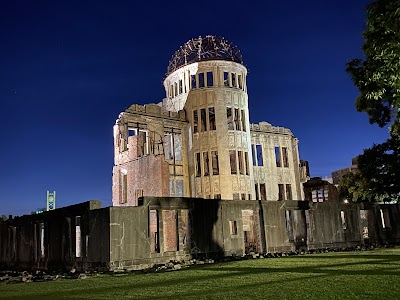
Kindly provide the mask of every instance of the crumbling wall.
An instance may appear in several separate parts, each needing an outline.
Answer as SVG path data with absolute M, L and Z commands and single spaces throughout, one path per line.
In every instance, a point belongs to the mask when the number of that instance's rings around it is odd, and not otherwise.
M 309 236 L 308 245 L 309 249 L 327 248 L 343 248 L 356 246 L 362 243 L 360 224 L 360 215 L 358 205 L 354 204 L 327 203 L 316 203 L 310 204 L 310 208 L 308 214 L 308 232 Z

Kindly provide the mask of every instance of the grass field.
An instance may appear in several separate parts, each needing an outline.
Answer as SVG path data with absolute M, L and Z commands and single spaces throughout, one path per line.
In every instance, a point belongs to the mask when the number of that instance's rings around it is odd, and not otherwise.
M 370 251 L 357 252 L 329 253 L 277 258 L 247 260 L 224 263 L 200 265 L 177 271 L 153 273 L 133 273 L 110 275 L 91 276 L 86 279 L 76 280 L 66 279 L 47 282 L 38 282 L 0 285 L 0 299 L 166 299 L 220 299 L 361 299 L 400 299 L 400 247 Z

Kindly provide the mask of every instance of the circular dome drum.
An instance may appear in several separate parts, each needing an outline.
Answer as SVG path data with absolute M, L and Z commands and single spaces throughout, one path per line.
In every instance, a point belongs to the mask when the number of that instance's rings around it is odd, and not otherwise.
M 177 50 L 170 60 L 167 71 L 166 76 L 172 73 L 179 68 L 186 65 L 196 62 L 210 60 L 228 60 L 243 64 L 242 56 L 239 49 L 233 44 L 222 37 L 208 35 L 204 38 L 201 37 L 192 39 L 187 42 Z

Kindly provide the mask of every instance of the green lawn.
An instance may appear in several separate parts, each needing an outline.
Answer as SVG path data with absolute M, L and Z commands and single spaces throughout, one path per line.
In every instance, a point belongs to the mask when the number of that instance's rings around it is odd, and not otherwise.
M 69 280 L 65 279 L 48 282 L 38 282 L 0 285 L 0 299 L 159 299 L 268 299 L 400 299 L 400 247 L 370 251 L 316 254 L 310 255 L 263 259 L 247 260 L 226 263 L 199 265 L 177 271 L 153 273 L 134 273 L 114 275 L 102 275 L 79 280 Z

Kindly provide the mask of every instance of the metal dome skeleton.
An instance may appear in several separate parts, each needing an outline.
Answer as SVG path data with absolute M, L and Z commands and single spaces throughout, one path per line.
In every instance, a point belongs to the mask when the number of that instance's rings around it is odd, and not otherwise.
M 167 70 L 167 76 L 182 66 L 196 62 L 210 60 L 228 60 L 243 64 L 242 56 L 239 49 L 233 44 L 222 37 L 209 35 L 204 38 L 200 37 L 192 39 L 187 42 L 176 51 L 170 60 Z

